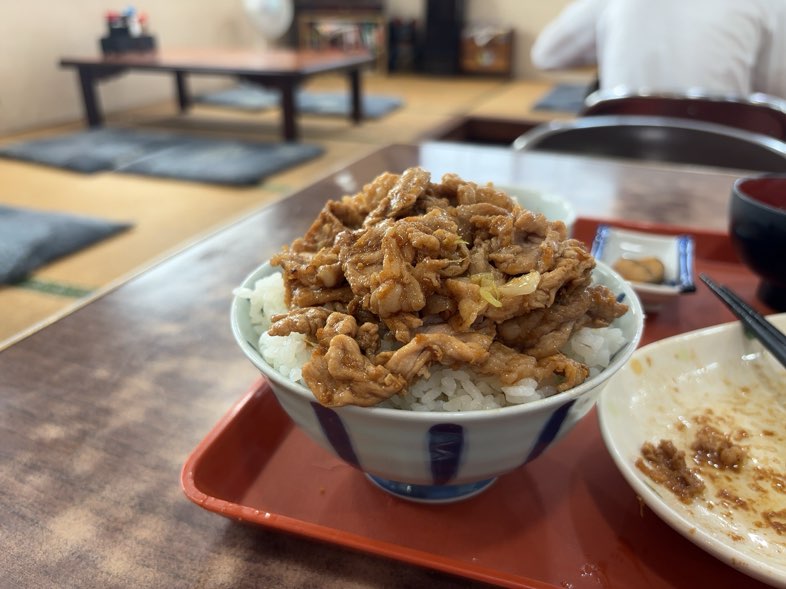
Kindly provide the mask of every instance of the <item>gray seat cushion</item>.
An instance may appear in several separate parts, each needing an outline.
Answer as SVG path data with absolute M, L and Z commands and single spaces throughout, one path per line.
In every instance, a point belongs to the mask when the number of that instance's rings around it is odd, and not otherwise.
M 204 94 L 196 97 L 195 102 L 206 105 L 250 111 L 257 111 L 277 107 L 280 102 L 280 92 L 248 83 L 242 83 L 234 87 Z M 318 92 L 301 90 L 296 93 L 297 107 L 300 113 L 348 117 L 351 110 L 351 100 L 348 92 Z M 403 105 L 403 100 L 396 96 L 364 94 L 362 100 L 364 118 L 376 119 L 384 116 Z
M 111 171 L 210 183 L 234 185 L 248 185 L 253 184 L 274 173 L 321 155 L 325 151 L 321 146 L 301 143 L 281 142 L 241 141 L 158 131 L 106 128 L 11 144 L 0 148 L 0 156 L 8 158 L 42 164 L 84 173 Z
M 27 277 L 34 271 L 47 263 L 79 250 L 129 228 L 131 224 L 89 217 L 19 208 L 0 206 L 0 284 L 9 284 L 21 281 Z

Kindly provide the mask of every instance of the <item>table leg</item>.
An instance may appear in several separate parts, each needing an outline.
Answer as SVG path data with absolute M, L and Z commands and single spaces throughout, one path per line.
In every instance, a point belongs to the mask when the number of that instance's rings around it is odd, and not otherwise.
M 359 124 L 363 118 L 363 111 L 361 87 L 361 83 L 360 68 L 349 71 L 351 99 L 352 106 L 351 117 L 355 124 Z
M 175 74 L 176 91 L 179 109 L 180 113 L 185 113 L 190 107 L 192 103 L 186 81 L 186 73 L 182 71 L 176 71 Z
M 295 96 L 295 84 L 290 83 L 286 83 L 281 85 L 280 89 L 281 93 L 281 102 L 283 129 L 284 139 L 288 141 L 297 141 L 298 137 L 295 118 L 296 113 Z
M 103 118 L 96 90 L 96 86 L 98 79 L 90 68 L 80 67 L 78 71 L 82 95 L 85 114 L 89 127 L 100 127 L 103 123 Z

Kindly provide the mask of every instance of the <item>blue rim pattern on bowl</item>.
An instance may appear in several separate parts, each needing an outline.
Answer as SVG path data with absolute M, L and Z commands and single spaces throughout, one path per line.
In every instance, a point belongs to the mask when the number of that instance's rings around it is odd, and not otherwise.
M 456 501 L 470 498 L 481 493 L 496 481 L 497 477 L 470 483 L 454 485 L 421 485 L 398 482 L 365 473 L 368 480 L 387 493 L 412 501 L 424 503 L 451 503 Z
M 679 258 L 678 267 L 679 271 L 681 292 L 696 292 L 696 287 L 693 278 L 692 260 L 694 259 L 694 243 L 692 238 L 687 235 L 677 235 Z

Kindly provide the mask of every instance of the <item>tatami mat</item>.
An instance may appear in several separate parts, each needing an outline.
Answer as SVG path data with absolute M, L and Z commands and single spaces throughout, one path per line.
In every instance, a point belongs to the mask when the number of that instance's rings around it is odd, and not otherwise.
M 272 176 L 257 186 L 234 188 L 150 178 L 105 174 L 87 177 L 19 162 L 0 161 L 0 204 L 93 215 L 134 222 L 134 229 L 42 268 L 27 284 L 0 288 L 0 349 L 31 329 L 83 303 L 90 296 L 124 280 L 153 263 L 242 216 L 271 203 L 383 145 L 398 142 L 414 142 L 425 133 L 467 113 L 485 116 L 520 117 L 551 86 L 481 78 L 438 78 L 400 75 L 386 76 L 372 74 L 364 77 L 364 91 L 401 96 L 405 105 L 381 119 L 356 125 L 345 119 L 303 115 L 298 119 L 302 140 L 320 143 L 325 149 L 323 156 Z M 185 129 L 195 133 L 246 139 L 275 140 L 280 137 L 280 113 L 276 108 L 262 113 L 240 113 L 197 105 L 188 115 L 178 115 L 173 101 L 108 116 L 108 124 L 149 128 Z M 0 144 L 83 128 L 81 122 L 77 121 L 54 129 L 41 129 L 0 139 Z M 307 87 L 325 91 L 347 89 L 346 78 L 327 76 L 315 79 Z

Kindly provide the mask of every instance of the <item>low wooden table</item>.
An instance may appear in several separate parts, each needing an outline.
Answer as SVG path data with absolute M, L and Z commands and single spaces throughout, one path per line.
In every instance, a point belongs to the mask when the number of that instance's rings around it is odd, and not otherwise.
M 352 105 L 350 118 L 356 123 L 362 121 L 361 68 L 374 64 L 374 57 L 367 51 L 342 52 L 334 51 L 271 50 L 267 51 L 204 49 L 159 51 L 148 53 L 85 57 L 68 57 L 61 59 L 60 66 L 77 68 L 86 118 L 90 128 L 103 125 L 103 115 L 96 89 L 100 81 L 132 71 L 155 71 L 174 74 L 178 104 L 182 113 L 192 106 L 185 79 L 188 74 L 213 75 L 226 75 L 264 86 L 276 87 L 281 93 L 283 135 L 286 140 L 295 141 L 298 137 L 296 121 L 297 112 L 295 90 L 308 77 L 328 73 L 344 72 L 348 75 Z
M 480 583 L 260 527 L 240 525 L 188 502 L 179 486 L 179 473 L 189 453 L 259 376 L 234 341 L 228 321 L 232 290 L 251 270 L 308 227 L 325 201 L 356 190 L 382 172 L 422 164 L 438 179 L 444 172 L 459 172 L 467 179 L 522 185 L 571 197 L 580 214 L 724 230 L 727 198 L 736 175 L 726 171 L 624 162 L 455 144 L 385 147 L 339 170 L 286 199 L 274 203 L 155 266 L 70 315 L 0 352 L 0 536 L 3 540 L 0 563 L 6 585 L 16 587 L 295 587 L 479 587 Z M 592 418 L 564 442 L 578 448 L 576 461 L 588 457 L 603 466 L 598 472 L 567 471 L 547 453 L 517 475 L 525 489 L 556 475 L 566 486 L 546 498 L 563 503 L 571 488 L 585 494 L 587 514 L 561 510 L 564 518 L 595 518 L 597 526 L 620 537 L 619 551 L 599 558 L 588 554 L 581 567 L 566 569 L 559 550 L 544 553 L 541 545 L 520 546 L 522 557 L 556 563 L 550 580 L 527 587 L 664 587 L 713 585 L 724 589 L 762 586 L 702 552 L 641 507 L 605 453 Z M 390 499 L 380 493 L 369 512 L 368 529 L 390 514 Z M 567 529 L 557 525 L 541 538 L 543 546 L 560 542 Z M 501 526 L 492 542 L 509 543 L 516 528 Z M 566 537 L 566 549 L 583 539 L 590 553 L 596 537 Z M 333 489 L 321 496 L 315 486 L 311 501 L 327 501 Z M 464 521 L 459 516 L 445 534 L 460 530 Z M 636 582 L 618 582 L 620 570 Z M 522 525 L 536 525 L 549 511 Z M 523 493 L 518 503 L 540 495 Z M 704 320 L 702 314 L 693 312 L 693 321 Z

